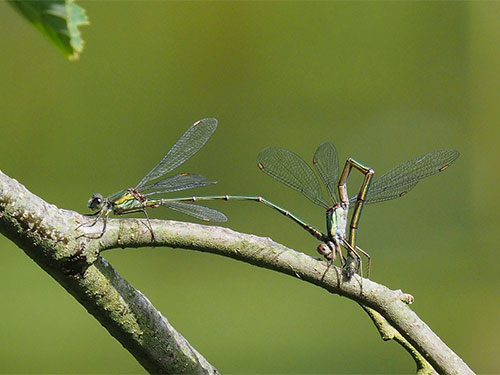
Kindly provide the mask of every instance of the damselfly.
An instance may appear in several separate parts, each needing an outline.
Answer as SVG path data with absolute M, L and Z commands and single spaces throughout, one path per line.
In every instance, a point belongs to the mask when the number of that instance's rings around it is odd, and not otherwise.
M 318 252 L 328 260 L 334 260 L 337 253 L 339 255 L 341 263 L 346 264 L 340 248 L 346 248 L 351 257 L 358 261 L 349 263 L 346 268 L 346 272 L 349 277 L 356 272 L 362 260 L 356 251 L 362 252 L 370 260 L 369 256 L 356 245 L 356 235 L 363 205 L 397 198 L 406 194 L 422 179 L 444 170 L 452 164 L 460 154 L 454 150 L 440 150 L 425 154 L 403 163 L 395 167 L 372 183 L 373 170 L 351 158 L 346 161 L 343 171 L 339 179 L 338 170 L 338 157 L 335 147 L 330 142 L 325 142 L 318 147 L 313 158 L 313 164 L 325 186 L 332 203 L 327 202 L 323 195 L 319 181 L 313 170 L 301 157 L 286 149 L 278 147 L 269 147 L 261 151 L 258 157 L 258 166 L 262 171 L 286 185 L 300 192 L 314 203 L 326 209 L 326 234 L 320 231 L 291 214 L 287 215 L 322 242 L 318 247 Z M 347 181 L 353 167 L 358 170 L 365 176 L 358 194 L 349 199 L 347 193 Z M 348 211 L 350 203 L 355 204 L 349 227 L 348 237 L 346 239 L 346 231 Z
M 171 148 L 163 158 L 134 188 L 124 189 L 106 198 L 97 192 L 88 200 L 88 207 L 95 213 L 88 215 L 97 217 L 87 226 L 93 226 L 103 217 L 103 227 L 100 234 L 91 238 L 101 238 L 106 230 L 108 216 L 112 212 L 116 215 L 120 215 L 138 212 L 143 212 L 146 217 L 149 229 L 154 240 L 154 235 L 146 208 L 163 206 L 206 221 L 223 222 L 227 221 L 226 215 L 207 207 L 185 203 L 177 200 L 157 199 L 150 197 L 158 194 L 184 190 L 217 183 L 213 181 L 206 181 L 205 177 L 197 174 L 183 173 L 169 176 L 165 175 L 182 164 L 196 153 L 207 141 L 216 129 L 218 121 L 214 118 L 207 118 L 194 123 Z

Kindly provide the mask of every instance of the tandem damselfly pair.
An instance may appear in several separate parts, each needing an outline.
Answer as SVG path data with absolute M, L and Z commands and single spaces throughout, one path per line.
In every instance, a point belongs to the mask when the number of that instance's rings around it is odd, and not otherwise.
M 315 172 L 301 157 L 286 149 L 278 147 L 268 147 L 260 152 L 258 158 L 258 166 L 262 171 L 288 186 L 300 192 L 310 200 L 326 210 L 326 232 L 321 231 L 287 210 L 260 196 L 238 195 L 225 195 L 175 198 L 154 198 L 155 195 L 184 190 L 216 183 L 196 174 L 184 173 L 170 176 L 166 175 L 189 159 L 206 143 L 217 127 L 217 119 L 207 118 L 197 122 L 188 129 L 153 169 L 133 188 L 125 189 L 106 198 L 97 193 L 90 198 L 88 206 L 96 217 L 88 226 L 93 226 L 103 217 L 103 227 L 101 232 L 92 238 L 99 238 L 104 235 L 109 214 L 121 215 L 130 213 L 143 212 L 146 217 L 149 229 L 154 241 L 154 235 L 146 208 L 163 206 L 206 221 L 223 222 L 228 220 L 223 213 L 207 207 L 191 203 L 193 202 L 221 200 L 240 200 L 260 202 L 288 217 L 310 233 L 321 242 L 317 251 L 328 260 L 333 262 L 338 254 L 342 266 L 347 264 L 340 247 L 344 247 L 356 262 L 351 262 L 346 269 L 348 278 L 356 272 L 361 261 L 358 251 L 369 258 L 368 254 L 356 246 L 356 234 L 363 205 L 398 198 L 412 189 L 421 179 L 442 171 L 452 164 L 459 155 L 458 151 L 450 150 L 435 151 L 402 163 L 371 183 L 374 171 L 368 167 L 351 158 L 347 160 L 341 175 L 339 173 L 337 152 L 333 144 L 326 142 L 320 145 L 314 155 L 313 164 L 326 188 L 330 202 L 324 198 L 319 180 Z M 347 181 L 353 167 L 365 176 L 358 194 L 349 198 L 347 192 Z M 347 234 L 348 212 L 350 203 L 355 205 Z

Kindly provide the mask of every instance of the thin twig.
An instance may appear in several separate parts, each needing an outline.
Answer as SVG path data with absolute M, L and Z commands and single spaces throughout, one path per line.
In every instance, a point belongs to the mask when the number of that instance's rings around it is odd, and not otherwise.
M 413 358 L 417 366 L 417 375 L 436 375 L 437 373 L 434 369 L 414 347 L 393 327 L 376 311 L 360 304 L 364 311 L 368 314 L 379 331 L 381 337 L 384 341 L 393 340 L 399 343 Z

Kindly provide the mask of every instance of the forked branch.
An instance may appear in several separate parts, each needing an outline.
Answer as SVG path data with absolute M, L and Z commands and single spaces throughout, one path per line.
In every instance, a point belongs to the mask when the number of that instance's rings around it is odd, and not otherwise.
M 60 209 L 45 202 L 25 189 L 22 185 L 0 172 L 0 232 L 13 241 L 66 289 L 120 341 L 148 371 L 158 373 L 216 373 L 216 369 L 207 362 L 168 322 L 151 304 L 148 299 L 126 282 L 100 255 L 102 251 L 115 248 L 152 246 L 151 233 L 143 219 L 110 219 L 107 231 L 101 239 L 93 240 L 83 237 L 76 239 L 75 228 L 87 219 L 75 212 Z M 366 279 L 362 280 L 356 275 L 348 281 L 338 268 L 274 242 L 270 239 L 236 232 L 226 228 L 170 221 L 151 220 L 156 246 L 178 247 L 218 254 L 284 273 L 319 286 L 333 293 L 345 296 L 373 310 L 387 320 L 408 344 L 405 348 L 413 348 L 423 361 L 428 361 L 439 374 L 473 374 L 472 370 L 407 306 L 409 296 Z M 79 230 L 93 233 L 101 229 L 82 226 Z

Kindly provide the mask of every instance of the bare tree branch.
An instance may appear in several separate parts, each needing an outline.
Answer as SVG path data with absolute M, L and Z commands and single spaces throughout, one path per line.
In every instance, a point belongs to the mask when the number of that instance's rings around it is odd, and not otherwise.
M 30 193 L 21 185 L 0 173 L 0 231 L 12 240 L 77 298 L 138 360 L 149 372 L 216 372 L 178 333 L 163 333 L 163 329 L 171 328 L 166 321 L 151 305 L 148 300 L 118 276 L 99 254 L 105 250 L 120 247 L 167 246 L 198 250 L 226 256 L 252 264 L 284 273 L 319 286 L 333 293 L 347 297 L 379 313 L 393 327 L 397 330 L 408 344 L 405 348 L 413 348 L 441 374 L 473 374 L 472 370 L 407 306 L 410 296 L 399 291 L 393 291 L 384 286 L 356 276 L 348 281 L 338 268 L 274 242 L 270 239 L 235 232 L 226 228 L 159 220 L 151 220 L 155 236 L 154 244 L 145 221 L 141 219 L 110 219 L 107 231 L 101 239 L 93 240 L 83 237 L 75 240 L 75 227 L 88 220 L 77 213 L 58 209 Z M 182 348 L 182 358 L 176 358 L 167 364 L 168 354 L 175 351 L 169 337 L 180 343 L 175 348 Z M 99 224 L 94 227 L 80 226 L 79 233 L 100 233 L 101 228 Z M 140 308 L 143 303 L 147 304 L 146 313 Z
M 144 295 L 134 288 L 113 269 L 104 258 L 99 256 L 98 241 L 76 240 L 75 229 L 77 220 L 81 222 L 82 216 L 74 212 L 60 209 L 45 202 L 25 189 L 22 185 L 0 172 L 0 232 L 10 239 L 66 289 L 71 294 L 130 352 L 145 369 L 151 373 L 190 374 L 218 374 L 217 370 L 211 365 L 189 344 L 185 338 L 172 327 L 166 318 L 161 315 Z
M 332 293 L 339 294 L 374 310 L 387 320 L 416 351 L 435 368 L 438 373 L 447 374 L 473 374 L 472 370 L 406 305 L 412 302 L 412 297 L 399 290 L 391 290 L 368 279 L 362 279 L 357 275 L 348 281 L 340 268 L 329 266 L 326 262 L 288 248 L 267 238 L 235 232 L 227 228 L 205 226 L 196 224 L 152 219 L 151 223 L 155 234 L 156 246 L 180 247 L 212 253 L 229 257 L 262 267 L 278 271 L 322 287 Z M 144 219 L 113 219 L 108 222 L 108 229 L 100 242 L 101 251 L 119 247 L 139 247 L 152 245 L 151 235 Z M 92 233 L 99 233 L 100 227 L 92 229 Z M 404 346 L 407 351 L 410 346 Z

